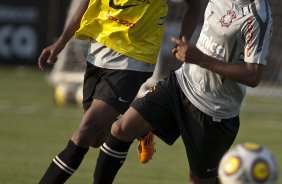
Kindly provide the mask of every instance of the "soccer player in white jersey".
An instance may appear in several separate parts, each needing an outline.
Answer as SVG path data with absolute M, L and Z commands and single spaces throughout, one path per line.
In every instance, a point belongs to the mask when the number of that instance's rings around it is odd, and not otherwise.
M 106 184 L 111 183 L 126 157 L 128 149 L 135 138 L 149 131 L 153 131 L 157 136 L 168 144 L 173 144 L 180 135 L 185 146 L 190 169 L 190 183 L 197 184 L 212 184 L 219 183 L 217 176 L 217 168 L 222 155 L 229 149 L 236 137 L 240 125 L 239 117 L 241 103 L 245 95 L 246 86 L 254 87 L 259 84 L 265 66 L 267 62 L 267 56 L 272 27 L 271 11 L 267 0 L 210 0 L 206 8 L 203 26 L 196 46 L 189 43 L 185 37 L 171 39 L 177 45 L 172 51 L 176 58 L 183 63 L 182 67 L 169 75 L 167 79 L 158 83 L 142 97 L 134 101 L 122 118 L 112 125 L 111 134 L 105 143 L 101 146 L 94 177 L 95 184 Z

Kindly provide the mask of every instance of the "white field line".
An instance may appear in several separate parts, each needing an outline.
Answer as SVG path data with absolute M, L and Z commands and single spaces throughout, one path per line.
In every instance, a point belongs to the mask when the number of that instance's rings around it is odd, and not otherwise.
M 55 108 L 47 108 L 38 103 L 32 103 L 24 105 L 14 105 L 10 102 L 6 101 L 0 101 L 0 114 L 14 114 L 16 117 L 17 113 L 19 115 L 32 115 L 38 113 L 38 112 L 47 111 L 51 117 L 82 117 L 83 113 L 83 110 L 70 109 L 66 109 L 60 108 L 61 109 Z
M 250 96 L 266 97 L 271 98 L 280 98 L 281 100 L 282 96 L 282 87 L 269 87 L 263 86 L 259 86 L 255 88 L 247 88 L 247 95 Z
M 242 106 L 242 108 L 241 112 L 247 112 L 262 114 L 271 115 L 271 114 L 275 115 L 280 114 L 282 117 L 282 106 L 280 105 L 257 105 L 253 104 L 247 105 L 246 104 Z M 282 130 L 282 118 L 281 120 L 277 120 L 269 119 L 270 120 L 263 121 L 259 121 L 254 124 L 254 126 L 263 128 L 266 130 Z
M 273 130 L 275 131 L 282 130 L 282 125 L 280 121 L 275 121 L 271 120 L 271 121 L 264 122 L 260 122 L 256 123 L 256 126 L 260 126 L 259 127 L 264 129 L 267 130 Z
M 251 112 L 264 113 L 281 114 L 282 116 L 282 105 L 271 105 L 255 104 L 243 104 L 241 110 L 241 112 Z

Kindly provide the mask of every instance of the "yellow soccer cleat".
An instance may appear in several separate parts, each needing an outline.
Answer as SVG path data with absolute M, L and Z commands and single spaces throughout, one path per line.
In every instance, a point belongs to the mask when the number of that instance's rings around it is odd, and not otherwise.
M 138 153 L 139 161 L 144 164 L 148 162 L 148 161 L 152 159 L 154 152 L 155 154 L 155 149 L 154 134 L 151 132 L 146 135 L 146 136 L 139 139 L 138 140 L 138 145 L 137 150 L 138 148 Z

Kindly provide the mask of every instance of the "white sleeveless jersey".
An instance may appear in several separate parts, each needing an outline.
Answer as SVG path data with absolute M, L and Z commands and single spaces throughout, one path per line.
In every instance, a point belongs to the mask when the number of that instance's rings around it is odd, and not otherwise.
M 216 58 L 223 62 L 238 63 L 246 62 L 266 65 L 266 60 L 272 29 L 272 24 L 271 11 L 267 0 L 210 0 L 206 8 L 204 22 L 199 38 L 196 45 L 203 53 Z M 233 80 L 229 79 L 193 64 L 185 63 L 175 72 L 181 88 L 187 97 L 198 109 L 211 116 L 216 120 L 230 118 L 239 115 L 240 107 L 246 91 L 246 86 Z

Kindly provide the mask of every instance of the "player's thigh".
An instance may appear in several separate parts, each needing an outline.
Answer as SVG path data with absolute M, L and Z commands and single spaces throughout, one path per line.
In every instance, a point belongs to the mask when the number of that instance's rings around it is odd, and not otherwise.
M 112 126 L 111 132 L 112 134 L 113 135 L 122 140 L 127 141 L 129 142 L 134 140 L 134 139 L 139 137 L 149 132 L 153 129 L 151 126 L 141 114 L 134 109 L 135 108 L 130 107 L 121 118 L 116 121 Z

